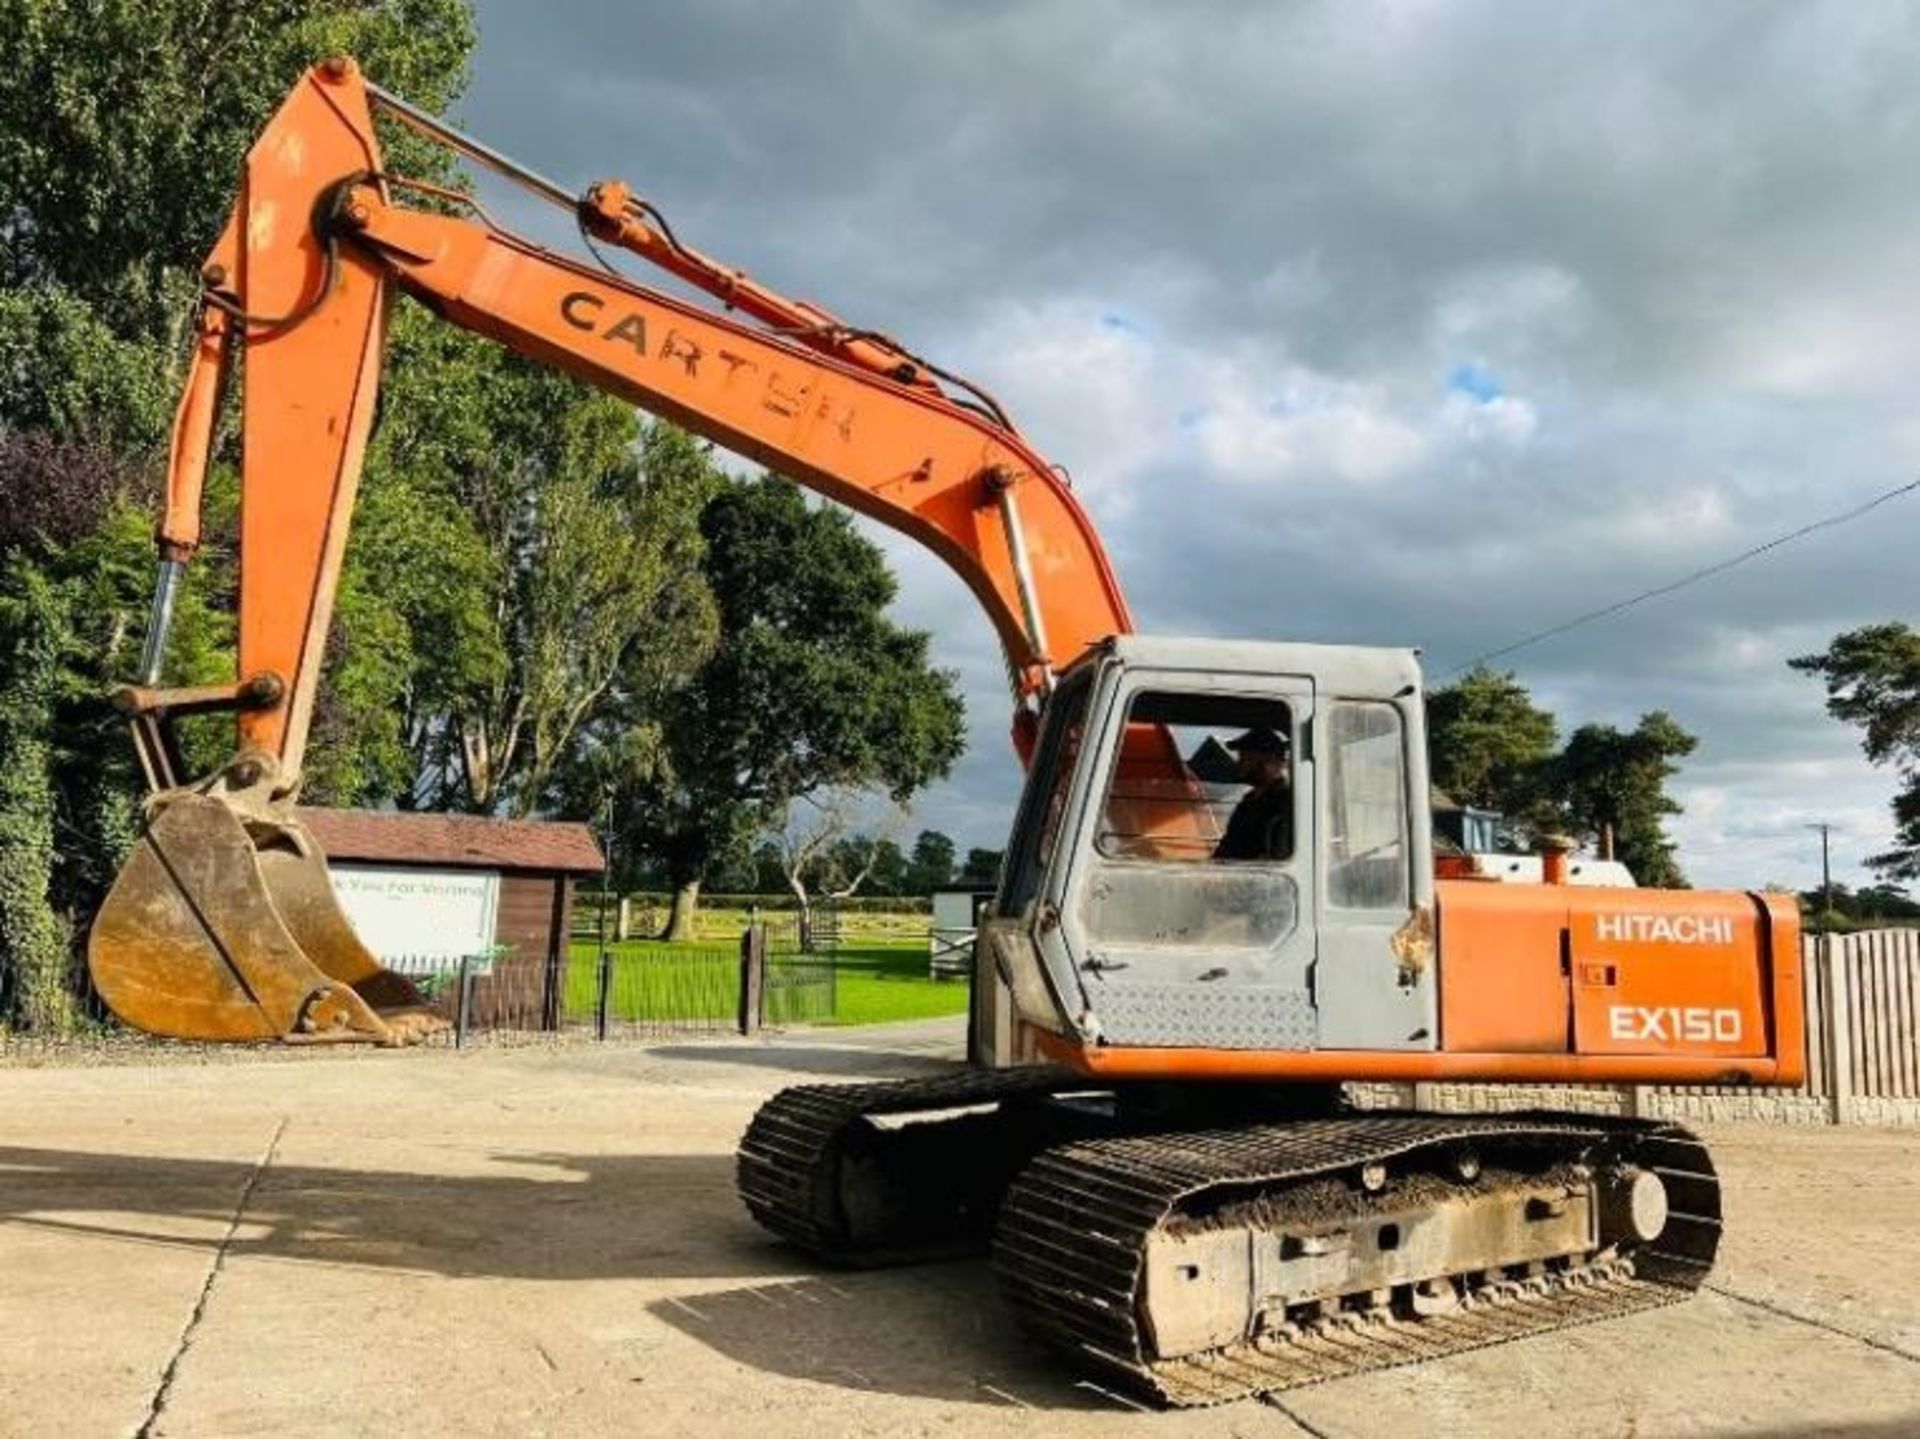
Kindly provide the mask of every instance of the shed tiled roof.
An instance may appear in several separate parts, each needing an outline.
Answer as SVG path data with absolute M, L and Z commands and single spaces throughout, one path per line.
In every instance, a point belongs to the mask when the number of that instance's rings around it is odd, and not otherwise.
M 589 826 L 576 822 L 518 821 L 466 815 L 355 810 L 302 806 L 296 811 L 331 860 L 585 874 L 600 874 L 605 864 Z

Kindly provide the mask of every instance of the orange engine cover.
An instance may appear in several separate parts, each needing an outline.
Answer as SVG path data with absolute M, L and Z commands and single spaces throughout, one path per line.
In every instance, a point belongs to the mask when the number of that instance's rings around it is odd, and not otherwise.
M 1791 901 L 1745 893 L 1586 888 L 1557 885 L 1494 885 L 1438 883 L 1441 1044 L 1445 1052 L 1665 1056 L 1735 1060 L 1774 1057 L 1797 1072 L 1802 1064 L 1798 919 Z

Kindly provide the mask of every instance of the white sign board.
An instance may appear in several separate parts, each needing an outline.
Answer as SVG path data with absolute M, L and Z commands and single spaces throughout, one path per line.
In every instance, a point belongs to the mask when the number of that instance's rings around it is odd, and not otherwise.
M 992 897 L 976 890 L 941 890 L 932 894 L 932 926 L 937 929 L 963 930 L 970 933 L 976 928 L 983 901 Z
M 406 869 L 334 864 L 331 870 L 335 893 L 362 942 L 389 967 L 405 972 L 411 960 L 423 968 L 437 968 L 448 960 L 489 955 L 495 940 L 499 879 L 497 872 Z

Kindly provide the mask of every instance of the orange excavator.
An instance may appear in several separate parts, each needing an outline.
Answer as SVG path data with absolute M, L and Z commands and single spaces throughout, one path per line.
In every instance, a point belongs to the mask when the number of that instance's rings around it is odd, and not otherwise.
M 97 989 L 129 1024 L 181 1038 L 406 1041 L 435 1023 L 415 992 L 364 949 L 332 897 L 324 856 L 291 810 L 396 289 L 448 320 L 602 388 L 917 538 L 964 578 L 1001 638 L 1013 690 L 1015 745 L 1029 770 L 998 892 L 975 945 L 968 1069 L 936 1080 L 789 1088 L 760 1109 L 739 1148 L 739 1192 L 766 1228 L 828 1260 L 873 1265 L 990 1244 L 1010 1302 L 1074 1360 L 1169 1404 L 1205 1404 L 1520 1337 L 1684 1298 L 1707 1274 L 1720 1239 L 1720 1187 L 1699 1139 L 1670 1123 L 1547 1112 L 1453 1115 L 1349 1109 L 1350 1086 L 1367 1082 L 1794 1084 L 1804 1068 L 1797 912 L 1775 895 L 1573 888 L 1552 856 L 1538 885 L 1435 876 L 1421 675 L 1413 650 L 1137 636 L 1097 534 L 1065 482 L 987 394 L 885 337 L 774 292 L 683 244 L 654 206 L 617 181 L 574 195 L 369 83 L 349 60 L 306 73 L 251 150 L 233 212 L 206 265 L 196 347 L 177 420 L 153 614 L 141 682 L 120 692 L 153 791 L 145 834 L 98 916 L 88 950 Z M 243 355 L 238 679 L 195 691 L 159 687 L 173 594 L 197 542 L 201 486 L 229 373 Z M 590 239 L 640 257 L 721 303 L 696 306 L 507 233 L 465 196 L 387 172 L 374 131 L 380 112 L 574 214 Z M 217 708 L 237 712 L 240 752 L 211 778 L 182 777 L 170 721 Z

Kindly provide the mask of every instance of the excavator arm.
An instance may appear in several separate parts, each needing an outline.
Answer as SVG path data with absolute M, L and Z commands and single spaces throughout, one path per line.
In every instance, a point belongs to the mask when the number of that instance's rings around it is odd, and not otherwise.
M 322 855 L 292 812 L 335 592 L 378 392 L 387 315 L 396 289 L 410 294 L 443 318 L 612 393 L 915 538 L 945 560 L 977 597 L 1004 646 L 1015 704 L 1014 740 L 1024 758 L 1054 673 L 1101 639 L 1133 628 L 1101 541 L 1068 486 L 987 397 L 880 336 L 777 293 L 683 245 L 656 211 L 619 182 L 602 182 L 578 199 L 369 84 L 350 60 L 333 60 L 305 74 L 251 149 L 232 215 L 204 267 L 205 295 L 174 436 L 152 623 L 140 683 L 121 692 L 153 790 L 148 832 L 98 916 L 88 949 L 96 985 L 121 1017 L 145 1029 L 191 1038 L 333 1037 L 395 1041 L 429 1021 L 410 986 L 365 951 L 333 901 Z M 158 688 L 174 590 L 199 541 L 201 491 L 227 384 L 237 365 L 242 376 L 238 676 L 234 686 L 185 691 Z M 590 237 L 638 256 L 722 302 L 716 312 L 544 248 L 495 224 L 465 195 L 386 173 L 372 118 L 378 109 L 573 211 Z M 241 752 L 213 778 L 185 784 L 167 730 L 173 715 L 222 708 L 237 712 Z
M 705 309 L 548 250 L 492 224 L 460 196 L 383 174 L 371 113 L 384 102 L 414 124 L 434 123 L 366 84 L 349 61 L 309 71 L 254 147 L 233 218 L 209 261 L 202 334 L 180 414 L 161 541 L 162 559 L 183 560 L 198 542 L 200 488 L 224 374 L 244 351 L 240 674 L 282 676 L 285 699 L 241 715 L 242 738 L 296 772 L 378 383 L 386 309 L 397 287 L 451 322 L 578 377 L 917 539 L 945 559 L 976 595 L 1004 645 L 1018 705 L 1029 707 L 1045 694 L 1052 673 L 1102 637 L 1132 630 L 1123 595 L 1092 524 L 1061 477 L 992 405 L 947 394 L 918 359 L 815 308 L 785 299 L 681 245 L 620 182 L 604 182 L 572 202 L 589 234 L 645 258 L 761 323 Z M 421 192 L 474 211 L 471 218 L 404 203 Z

